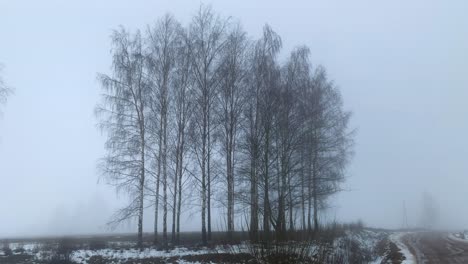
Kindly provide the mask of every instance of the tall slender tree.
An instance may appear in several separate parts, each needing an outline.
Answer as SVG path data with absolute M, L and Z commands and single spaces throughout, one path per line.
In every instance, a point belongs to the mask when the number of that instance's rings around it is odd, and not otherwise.
M 311 79 L 311 74 L 310 51 L 308 47 L 304 46 L 295 49 L 292 53 L 285 69 L 289 77 L 287 77 L 289 86 L 295 86 L 297 101 L 298 120 L 301 125 L 298 130 L 300 134 L 300 140 L 297 152 L 297 170 L 298 176 L 297 185 L 300 189 L 299 196 L 301 216 L 301 226 L 304 231 L 307 227 L 306 220 L 306 214 L 307 212 L 306 203 L 309 196 L 307 190 L 306 165 L 306 154 L 310 150 L 311 146 L 308 142 L 306 135 L 309 128 L 310 123 L 307 118 L 307 114 L 311 109 L 309 100 L 311 99 L 308 95 L 308 87 L 310 87 Z M 294 206 L 290 203 L 290 207 Z
M 227 37 L 226 44 L 221 56 L 221 63 L 219 73 L 221 82 L 219 96 L 219 105 L 217 110 L 219 119 L 221 126 L 221 137 L 222 153 L 225 157 L 226 167 L 227 203 L 227 224 L 228 238 L 231 239 L 234 231 L 234 192 L 235 175 L 236 149 L 242 112 L 245 100 L 246 78 L 248 73 L 247 62 L 247 53 L 249 45 L 246 39 L 246 35 L 239 25 L 231 31 Z
M 251 58 L 250 70 L 251 74 L 249 78 L 248 105 L 246 111 L 246 136 L 250 166 L 250 230 L 252 240 L 258 239 L 259 211 L 259 185 L 263 186 L 263 227 L 266 238 L 269 234 L 271 214 L 270 213 L 269 183 L 270 177 L 269 173 L 270 163 L 271 127 L 273 120 L 273 110 L 275 106 L 274 91 L 278 85 L 279 78 L 279 73 L 276 58 L 282 46 L 281 38 L 267 25 L 263 28 L 263 36 L 255 42 Z M 263 164 L 261 164 L 261 159 L 263 151 Z M 263 169 L 263 177 L 260 178 L 261 173 Z
M 289 220 L 287 221 L 284 213 L 281 214 L 281 232 L 286 232 L 286 222 L 288 222 L 290 230 L 294 230 L 294 222 L 293 211 L 295 207 L 296 200 L 292 196 L 296 197 L 297 182 L 299 177 L 297 171 L 300 161 L 298 158 L 299 150 L 303 142 L 301 142 L 302 138 L 301 129 L 304 125 L 301 118 L 299 104 L 299 92 L 303 87 L 304 79 L 308 79 L 308 70 L 309 64 L 308 57 L 308 49 L 304 48 L 299 48 L 292 52 L 290 58 L 283 67 L 282 72 L 282 82 L 278 99 L 276 130 L 278 131 L 279 141 L 278 149 L 280 154 L 279 159 L 282 183 L 280 203 L 283 207 L 283 212 L 287 210 L 289 214 Z
M 194 115 L 195 133 L 191 133 L 196 139 L 197 144 L 194 147 L 200 169 L 201 177 L 201 205 L 202 237 L 203 243 L 207 243 L 211 236 L 211 180 L 210 169 L 211 151 L 213 107 L 219 81 L 217 76 L 217 72 L 219 68 L 219 59 L 225 40 L 225 34 L 226 22 L 215 15 L 209 7 L 201 7 L 197 15 L 194 17 L 190 26 L 189 32 L 192 43 L 192 55 L 191 59 L 195 83 L 194 92 Z
M 193 103 L 190 99 L 192 96 L 193 83 L 191 59 L 191 40 L 188 39 L 187 32 L 181 28 L 179 31 L 179 36 L 181 39 L 181 45 L 178 47 L 176 59 L 176 70 L 174 74 L 174 87 L 172 92 L 176 130 L 175 161 L 175 168 L 173 199 L 172 239 L 174 243 L 178 243 L 180 235 L 180 220 L 182 200 L 182 180 L 184 173 L 184 168 L 185 158 L 187 154 L 186 139 L 187 130 L 188 128 L 191 115 L 191 111 Z
M 162 19 L 158 21 L 154 27 L 148 30 L 148 39 L 150 51 L 148 58 L 149 63 L 150 75 L 153 79 L 152 84 L 153 100 L 157 105 L 152 112 L 154 116 L 153 120 L 159 120 L 159 163 L 162 167 L 163 202 L 163 244 L 167 247 L 168 240 L 167 229 L 168 199 L 168 161 L 167 157 L 168 153 L 168 124 L 168 118 L 170 103 L 170 98 L 169 94 L 173 80 L 172 76 L 175 71 L 175 65 L 176 55 L 181 42 L 179 34 L 180 30 L 180 26 L 176 20 L 170 15 L 165 15 Z M 157 213 L 155 213 L 155 239 L 157 236 Z M 160 167 L 158 167 L 158 179 L 160 174 L 159 173 Z
M 351 113 L 343 110 L 343 104 L 340 92 L 334 84 L 328 80 L 324 67 L 318 67 L 315 72 L 307 89 L 309 89 L 307 100 L 303 102 L 308 110 L 307 115 L 307 124 L 306 141 L 309 145 L 308 159 L 309 197 L 309 219 L 312 214 L 314 226 L 313 228 L 316 232 L 319 228 L 318 214 L 320 207 L 329 196 L 340 191 L 340 184 L 344 179 L 345 168 L 352 154 L 353 136 L 354 132 L 348 130 Z M 308 228 L 312 228 L 309 220 Z M 314 209 L 311 214 L 311 207 Z
M 101 170 L 111 184 L 115 185 L 118 191 L 122 190 L 128 193 L 131 201 L 128 205 L 117 212 L 112 223 L 118 223 L 135 215 L 138 219 L 138 246 L 142 247 L 144 196 L 146 174 L 147 124 L 148 86 L 145 80 L 144 66 L 145 62 L 141 36 L 139 30 L 133 35 L 122 28 L 112 34 L 113 54 L 112 75 L 99 74 L 98 79 L 100 80 L 103 92 L 102 97 L 102 103 L 97 106 L 96 113 L 101 119 L 100 126 L 107 134 L 106 148 L 107 154 L 100 164 Z

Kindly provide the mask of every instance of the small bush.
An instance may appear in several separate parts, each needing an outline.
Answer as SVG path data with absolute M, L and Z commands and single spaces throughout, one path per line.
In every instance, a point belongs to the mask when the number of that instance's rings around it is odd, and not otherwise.
M 345 243 L 347 244 L 347 248 L 348 256 L 349 263 L 367 263 L 373 260 L 374 256 L 373 252 L 366 248 L 361 247 L 358 241 L 351 239 L 345 239 Z
M 89 258 L 88 263 L 91 264 L 104 264 L 109 263 L 101 256 L 91 256 L 93 257 Z
M 364 227 L 364 222 L 363 224 L 362 220 L 358 220 L 357 222 L 353 222 L 346 225 L 345 226 L 346 229 L 353 231 L 362 231 Z
M 3 245 L 2 250 L 5 256 L 9 256 L 13 255 L 13 252 L 10 247 L 8 242 L 5 242 Z
M 374 254 L 377 256 L 384 256 L 386 254 L 388 246 L 389 241 L 388 238 L 384 238 L 386 239 L 382 239 L 376 243 L 374 250 Z
M 23 254 L 25 251 L 23 244 L 19 244 L 18 247 L 16 247 L 13 251 L 13 253 L 18 254 Z
M 35 254 L 39 253 L 40 252 L 40 248 L 36 245 L 35 245 L 32 250 L 32 253 Z
M 104 249 L 108 247 L 107 242 L 103 240 L 94 239 L 89 242 L 88 247 L 91 250 L 99 250 Z
M 288 241 L 290 242 L 279 243 L 275 242 L 271 243 L 249 244 L 248 246 L 248 250 L 257 263 L 262 264 L 286 264 L 290 263 L 293 264 L 312 263 L 310 264 L 320 263 L 321 255 L 324 252 L 321 247 L 308 242 L 300 242 Z
M 48 264 L 70 264 L 74 263 L 71 258 L 73 250 L 75 250 L 75 246 L 73 240 L 65 238 L 59 241 L 57 247 L 53 253 Z
M 385 254 L 383 255 L 383 259 L 381 263 L 401 263 L 405 260 L 405 256 L 402 254 L 400 249 L 392 242 L 388 240 L 387 241 L 387 245 Z

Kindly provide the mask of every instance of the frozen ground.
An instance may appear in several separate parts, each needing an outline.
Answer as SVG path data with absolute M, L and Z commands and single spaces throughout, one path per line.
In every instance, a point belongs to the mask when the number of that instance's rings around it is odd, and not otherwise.
M 75 250 L 71 255 L 72 260 L 81 264 L 87 264 L 92 256 L 99 256 L 105 259 L 114 260 L 120 262 L 124 262 L 130 260 L 141 259 L 158 258 L 167 259 L 177 257 L 212 254 L 229 254 L 244 253 L 248 251 L 244 246 L 226 247 L 219 246 L 213 249 L 207 248 L 201 248 L 194 251 L 184 247 L 178 247 L 174 249 L 165 251 L 152 248 L 147 248 L 142 250 L 131 248 L 133 249 L 113 249 L 89 250 Z M 180 259 L 178 263 L 192 263 Z
M 335 240 L 333 244 L 334 252 L 335 255 L 340 256 L 338 259 L 339 263 L 380 263 L 379 261 L 382 257 L 380 253 L 378 249 L 379 243 L 383 241 L 388 237 L 389 233 L 381 230 L 377 231 L 375 230 L 366 229 L 359 231 L 346 231 L 346 235 Z
M 34 252 L 38 251 L 41 244 L 39 243 L 8 243 L 8 247 L 12 252 L 13 255 L 28 254 L 34 255 Z M 0 245 L 0 256 L 4 256 L 6 254 L 4 246 L 1 242 Z
M 417 263 L 457 263 L 464 264 L 468 263 L 468 241 L 460 235 L 456 236 L 447 232 L 439 231 L 422 231 L 408 234 L 400 238 L 411 251 L 413 253 Z
M 199 247 L 179 247 L 165 251 L 154 248 L 136 249 L 133 242 L 119 241 L 121 242 L 107 242 L 105 247 L 98 249 L 89 249 L 89 245 L 84 244 L 74 245 L 65 249 L 66 253 L 74 263 L 81 264 L 108 263 L 117 264 L 142 263 L 177 263 L 182 264 L 205 263 L 244 263 L 248 259 L 252 259 L 252 245 L 246 243 L 233 246 L 217 246 L 213 248 Z M 330 263 L 336 263 L 339 259 L 340 263 L 381 263 L 385 257 L 377 249 L 378 244 L 383 241 L 387 241 L 390 235 L 392 241 L 398 243 L 407 258 L 406 264 L 411 263 L 411 255 L 400 241 L 400 234 L 392 234 L 388 231 L 364 229 L 357 231 L 346 230 L 344 235 L 337 238 L 330 244 L 324 246 L 323 242 L 309 245 L 308 249 L 313 255 L 325 252 Z M 27 261 L 11 263 L 28 263 L 47 264 L 59 248 L 58 244 L 32 242 L 30 243 L 10 243 L 8 247 L 17 255 L 22 257 Z M 5 259 L 4 252 L 0 249 L 0 264 Z M 288 245 L 295 245 L 297 241 Z M 236 262 L 237 258 L 241 261 Z
M 465 230 L 465 231 L 454 233 L 449 234 L 449 238 L 456 241 L 468 243 L 468 230 Z
M 403 242 L 402 237 L 409 234 L 406 232 L 397 232 L 399 233 L 394 233 L 389 236 L 390 241 L 392 241 L 399 248 L 405 259 L 400 263 L 403 264 L 415 264 L 416 262 L 413 255 L 408 248 Z

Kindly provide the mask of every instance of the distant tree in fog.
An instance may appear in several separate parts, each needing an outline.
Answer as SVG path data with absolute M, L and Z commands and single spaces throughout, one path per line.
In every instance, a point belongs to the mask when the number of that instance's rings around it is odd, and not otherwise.
M 105 146 L 107 153 L 100 164 L 101 171 L 110 184 L 114 185 L 118 191 L 124 191 L 129 195 L 130 203 L 116 213 L 113 223 L 118 223 L 131 217 L 138 217 L 138 245 L 142 246 L 144 197 L 147 166 L 147 134 L 149 89 L 145 77 L 145 60 L 143 52 L 142 39 L 139 31 L 133 34 L 122 28 L 113 32 L 112 37 L 112 51 L 113 59 L 111 75 L 99 74 L 98 78 L 102 87 L 102 102 L 96 108 L 96 114 L 100 120 L 100 128 L 107 134 L 107 140 Z
M 0 104 L 2 104 L 6 103 L 7 99 L 12 93 L 13 92 L 12 89 L 7 86 L 4 82 L 1 74 L 2 66 L 0 63 Z
M 423 228 L 427 228 L 429 229 L 434 228 L 438 221 L 439 215 L 437 204 L 434 198 L 430 193 L 426 192 L 424 192 L 422 196 L 422 200 L 421 223 Z

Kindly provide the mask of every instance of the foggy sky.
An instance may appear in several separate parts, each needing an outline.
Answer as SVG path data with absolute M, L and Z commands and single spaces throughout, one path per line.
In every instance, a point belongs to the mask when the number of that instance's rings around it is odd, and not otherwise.
M 367 225 L 392 228 L 401 227 L 404 200 L 408 211 L 409 225 L 419 224 L 419 208 L 424 191 L 432 193 L 442 213 L 441 227 L 468 228 L 468 54 L 468 3 L 464 1 L 368 1 L 206 1 L 217 13 L 239 20 L 252 38 L 259 37 L 264 24 L 268 23 L 282 37 L 284 46 L 281 57 L 283 61 L 294 46 L 306 45 L 310 48 L 313 65 L 323 64 L 328 70 L 329 75 L 341 89 L 346 109 L 353 112 L 351 126 L 357 129 L 355 155 L 347 173 L 349 177 L 343 187 L 347 190 L 335 197 L 327 218 L 342 221 L 362 219 Z M 111 64 L 110 33 L 120 25 L 133 29 L 143 29 L 167 12 L 171 13 L 185 26 L 199 7 L 199 1 L 0 1 L 0 61 L 5 67 L 2 73 L 6 83 L 17 90 L 4 107 L 0 123 L 0 236 L 106 232 L 105 224 L 111 215 L 125 200 L 117 196 L 112 188 L 99 179 L 95 164 L 104 153 L 104 137 L 97 129 L 93 110 L 99 99 L 100 89 L 95 73 L 109 73 Z M 189 220 L 186 214 L 183 230 L 199 230 L 197 215 Z M 151 230 L 152 223 L 151 214 L 146 213 L 146 230 Z

